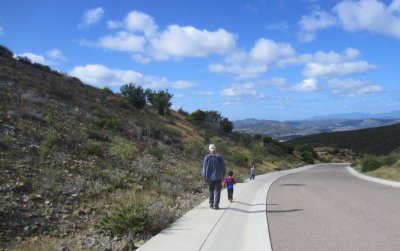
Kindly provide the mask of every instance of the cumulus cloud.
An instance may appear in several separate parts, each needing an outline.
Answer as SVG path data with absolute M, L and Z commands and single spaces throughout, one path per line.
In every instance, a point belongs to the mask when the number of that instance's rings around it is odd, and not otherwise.
M 41 64 L 46 65 L 54 65 L 58 64 L 54 62 L 45 58 L 44 56 L 35 54 L 30 52 L 28 52 L 24 53 L 15 55 L 18 57 L 25 57 L 29 58 L 32 62 Z
M 267 96 L 266 95 L 258 93 L 256 89 L 256 85 L 254 83 L 248 82 L 250 83 L 238 84 L 233 84 L 231 88 L 227 88 L 221 91 L 221 96 L 232 97 L 249 97 L 260 98 L 264 98 Z
M 334 77 L 350 75 L 358 74 L 366 72 L 377 67 L 369 64 L 365 61 L 356 61 L 354 62 L 332 63 L 331 64 L 309 63 L 306 65 L 302 72 L 303 75 L 307 77 Z
M 104 37 L 101 38 L 98 43 L 98 46 L 109 49 L 113 50 L 131 52 L 139 52 L 144 50 L 144 47 L 146 42 L 145 38 L 133 34 L 128 32 L 122 31 L 115 34 L 117 35 L 112 35 Z
M 173 83 L 172 82 L 172 87 L 176 89 L 187 89 L 192 88 L 198 86 L 198 84 L 193 82 L 187 81 L 177 81 Z
M 299 84 L 292 86 L 286 87 L 285 90 L 296 92 L 302 92 L 306 93 L 315 92 L 321 89 L 318 84 L 318 82 L 316 78 L 308 78 L 310 79 L 305 79 L 300 82 Z
M 78 27 L 81 28 L 87 28 L 99 22 L 104 15 L 105 10 L 101 7 L 99 7 L 97 8 L 88 10 L 84 15 L 81 22 L 79 23 Z
M 136 11 L 130 11 L 122 22 L 118 21 L 108 21 L 107 24 L 110 29 L 111 29 L 123 28 L 129 31 L 144 33 L 146 36 L 150 36 L 156 33 L 158 29 L 158 27 L 155 22 L 153 18 L 145 13 Z
M 380 93 L 384 91 L 384 88 L 381 86 L 372 84 L 368 82 L 357 80 L 348 79 L 344 80 L 337 79 L 333 79 L 328 81 L 328 85 L 330 86 L 331 90 L 332 93 L 339 96 L 354 97 L 358 97 L 371 96 Z
M 153 60 L 160 61 L 181 59 L 187 57 L 206 57 L 212 54 L 224 55 L 232 51 L 235 47 L 236 35 L 228 32 L 223 29 L 219 29 L 215 31 L 201 30 L 191 26 L 170 25 L 164 30 L 160 31 L 153 18 L 145 13 L 136 11 L 130 11 L 122 21 L 108 21 L 107 24 L 109 29 L 120 29 L 118 32 L 99 38 L 98 42 L 90 42 L 85 40 L 81 40 L 81 45 L 92 46 L 135 53 L 132 58 L 138 62 L 143 63 L 147 63 Z
M 66 59 L 63 55 L 62 51 L 58 49 L 54 49 L 52 50 L 51 50 L 46 53 L 48 57 L 49 57 L 56 60 L 58 59 L 59 60 L 66 60 Z
M 333 10 L 337 15 L 344 29 L 350 31 L 368 31 L 372 33 L 388 35 L 393 36 L 400 39 L 400 0 L 394 0 L 390 5 L 386 5 L 382 2 L 375 0 L 361 0 L 359 1 L 344 1 L 337 4 L 333 9 Z
M 96 64 L 89 64 L 85 66 L 77 66 L 68 73 L 72 76 L 78 77 L 80 79 L 84 82 L 97 86 L 102 87 L 112 85 L 116 86 L 120 86 L 129 83 L 134 83 L 146 88 L 156 89 L 160 89 L 168 87 L 170 83 L 167 78 L 163 78 L 154 76 L 147 76 L 135 71 L 129 70 L 120 70 L 110 69 L 102 65 Z
M 292 57 L 297 54 L 290 44 L 284 43 L 279 43 L 263 38 L 257 41 L 249 52 L 238 50 L 226 56 L 223 63 L 212 63 L 208 65 L 209 71 L 221 74 L 228 74 L 235 75 L 235 79 L 240 79 L 253 78 L 257 77 L 268 70 L 268 65 L 282 58 L 288 57 Z
M 390 3 L 386 5 L 384 2 L 376 0 L 347 0 L 340 2 L 333 7 L 332 12 L 321 11 L 320 9 L 315 10 L 309 15 L 302 16 L 299 22 L 300 27 L 302 28 L 298 35 L 299 40 L 303 42 L 308 42 L 314 40 L 316 31 L 338 25 L 342 27 L 344 30 L 352 32 L 361 31 L 367 31 L 374 34 L 379 34 L 391 36 L 400 39 L 400 0 L 394 0 Z
M 304 15 L 299 22 L 299 24 L 302 29 L 302 30 L 298 35 L 299 40 L 303 42 L 309 42 L 315 39 L 315 37 L 316 37 L 314 33 L 318 30 L 333 26 L 337 24 L 337 20 L 335 16 L 327 12 L 319 10 L 315 10 L 309 15 Z
M 235 38 L 236 36 L 222 29 L 215 31 L 199 30 L 191 26 L 182 27 L 177 25 L 169 25 L 159 36 L 152 38 L 150 42 L 154 58 L 158 60 L 166 60 L 172 57 L 205 57 L 211 54 L 225 54 L 232 50 L 235 46 Z

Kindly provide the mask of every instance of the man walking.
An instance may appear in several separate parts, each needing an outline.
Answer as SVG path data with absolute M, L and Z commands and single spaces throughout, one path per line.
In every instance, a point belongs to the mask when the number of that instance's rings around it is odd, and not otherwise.
M 209 196 L 209 203 L 211 208 L 218 210 L 219 206 L 221 190 L 221 184 L 224 177 L 226 173 L 226 170 L 223 157 L 219 154 L 216 153 L 216 148 L 214 144 L 209 144 L 209 154 L 204 157 L 203 167 L 202 171 L 202 175 L 204 179 L 208 184 Z

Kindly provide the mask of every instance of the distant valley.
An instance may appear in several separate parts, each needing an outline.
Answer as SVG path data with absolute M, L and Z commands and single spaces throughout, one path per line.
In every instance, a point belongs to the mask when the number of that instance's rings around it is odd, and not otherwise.
M 400 123 L 400 111 L 393 111 L 393 112 L 382 114 L 355 113 L 351 114 L 336 114 L 328 116 L 315 117 L 307 120 L 285 121 L 284 122 L 269 120 L 261 120 L 252 118 L 234 121 L 235 131 L 244 131 L 253 134 L 260 134 L 264 136 L 269 136 L 284 141 L 304 136 L 309 135 L 327 132 L 346 131 L 390 125 Z

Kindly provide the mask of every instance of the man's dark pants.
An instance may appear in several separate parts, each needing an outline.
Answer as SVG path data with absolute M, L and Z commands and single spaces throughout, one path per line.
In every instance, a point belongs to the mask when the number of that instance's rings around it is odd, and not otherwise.
M 214 206 L 218 206 L 220 201 L 221 187 L 221 180 L 216 180 L 218 181 L 208 181 L 209 197 L 209 204 Z

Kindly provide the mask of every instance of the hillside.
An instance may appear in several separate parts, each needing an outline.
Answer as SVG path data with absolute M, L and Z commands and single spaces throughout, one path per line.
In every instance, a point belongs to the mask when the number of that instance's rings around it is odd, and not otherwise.
M 306 136 L 287 141 L 288 143 L 296 145 L 309 144 L 316 146 L 327 146 L 350 149 L 356 152 L 371 154 L 384 155 L 388 154 L 400 147 L 400 124 L 396 124 L 394 125 L 350 131 L 326 133 Z
M 46 66 L 32 63 L 25 59 L 14 59 L 3 47 L 0 55 L 0 248 L 28 250 L 81 250 L 85 249 L 122 250 L 157 233 L 199 202 L 207 195 L 200 173 L 203 159 L 209 143 L 215 143 L 219 153 L 223 154 L 229 170 L 233 170 L 238 182 L 248 177 L 250 163 L 257 163 L 259 173 L 302 165 L 297 156 L 286 152 L 278 142 L 267 144 L 260 138 L 241 133 L 225 134 L 217 124 L 205 122 L 192 122 L 187 113 L 172 111 L 164 116 L 159 115 L 156 109 L 147 104 L 143 109 L 134 108 L 122 95 L 113 93 L 108 89 L 100 89 L 83 84 L 79 79 L 52 70 Z
M 400 122 L 400 119 L 396 117 L 388 118 L 367 118 L 357 119 L 335 118 L 328 118 L 308 120 L 287 121 L 283 122 L 266 120 L 249 119 L 234 121 L 235 129 L 240 131 L 244 131 L 251 134 L 256 134 L 267 135 L 280 140 L 288 140 L 303 136 L 327 132 L 344 131 L 383 126 L 395 124 Z M 387 114 L 395 115 L 395 111 Z

